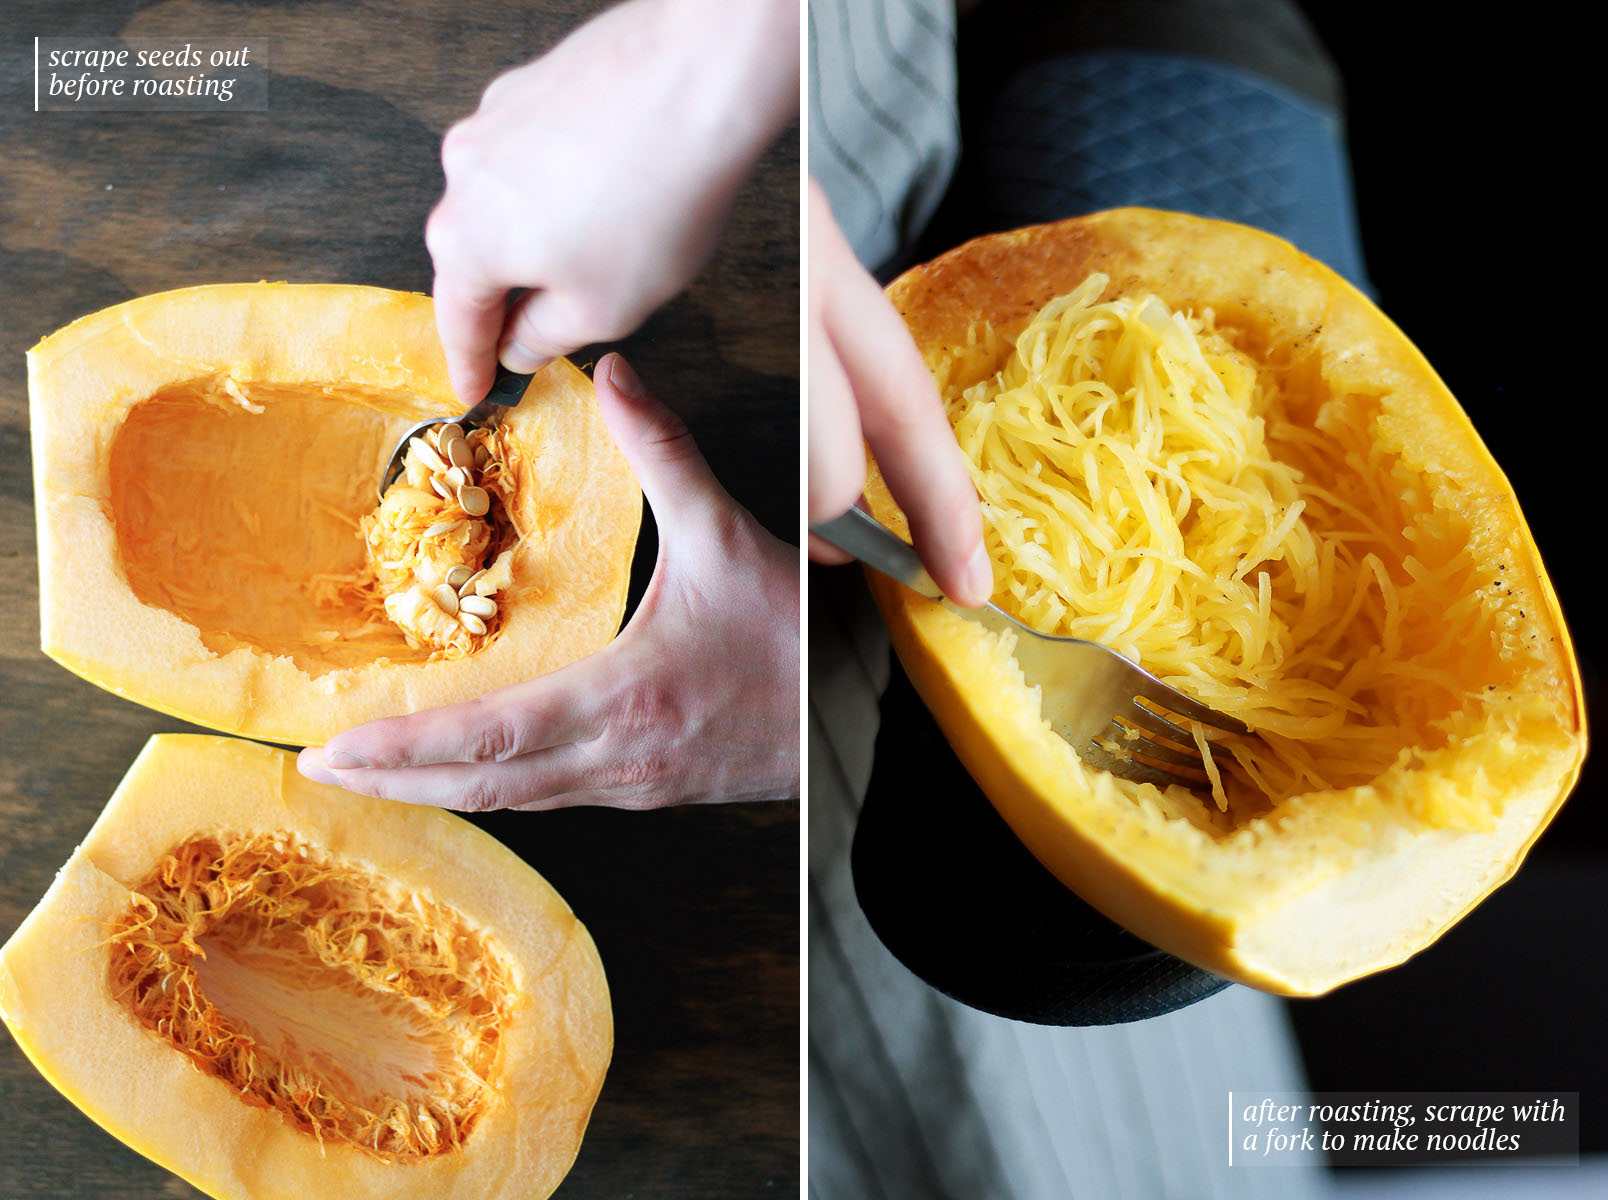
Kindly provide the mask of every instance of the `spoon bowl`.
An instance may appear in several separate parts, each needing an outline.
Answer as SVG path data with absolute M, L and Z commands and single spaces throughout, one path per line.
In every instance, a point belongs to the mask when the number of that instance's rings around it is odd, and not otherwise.
M 432 427 L 452 423 L 467 429 L 494 424 L 506 410 L 518 406 L 532 377 L 531 373 L 514 372 L 499 365 L 497 376 L 484 398 L 462 415 L 434 417 L 418 422 L 404 431 L 390 455 L 382 472 L 377 492 L 382 501 L 388 488 L 402 475 L 410 441 Z

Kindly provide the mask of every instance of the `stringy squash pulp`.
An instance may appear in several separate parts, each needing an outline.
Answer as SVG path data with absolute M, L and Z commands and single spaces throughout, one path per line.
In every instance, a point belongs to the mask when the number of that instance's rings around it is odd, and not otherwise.
M 1347 283 L 1277 239 L 1250 229 L 1173 214 L 1126 210 L 979 240 L 908 274 L 889 288 L 932 369 L 981 496 L 998 604 L 1038 630 L 1102 642 L 1257 732 L 1212 744 L 1207 782 L 1198 790 L 1134 784 L 1087 766 L 1048 728 L 1003 639 L 873 575 L 872 583 L 906 667 L 973 775 L 1027 845 L 1068 884 L 1153 943 L 1236 979 L 1292 994 L 1316 993 L 1420 950 L 1511 872 L 1577 777 L 1585 743 L 1578 675 L 1555 598 L 1508 486 L 1456 403 L 1407 340 Z M 903 532 L 903 520 L 875 472 L 867 493 L 878 516 Z
M 228 738 L 165 735 L 154 738 L 39 906 L 0 952 L 0 1013 L 29 1057 L 62 1092 L 118 1137 L 216 1197 L 543 1197 L 557 1185 L 575 1156 L 613 1046 L 607 987 L 590 937 L 548 885 L 496 841 L 450 813 L 351 796 L 304 780 L 287 753 Z
M 375 492 L 381 467 L 400 433 L 419 419 L 460 411 L 449 389 L 429 298 L 370 287 L 239 283 L 150 295 L 83 318 L 32 348 L 29 369 L 41 575 L 42 643 L 47 653 L 86 678 L 156 709 L 223 731 L 311 745 L 361 721 L 462 700 L 557 668 L 604 645 L 620 626 L 640 511 L 640 492 L 601 420 L 589 380 L 564 360 L 544 368 L 489 442 L 485 461 L 471 468 L 491 507 L 479 516 L 429 489 L 428 476 L 403 480 L 386 521 Z M 495 576 L 495 611 L 482 635 L 407 600 L 441 585 L 434 575 L 461 561 Z

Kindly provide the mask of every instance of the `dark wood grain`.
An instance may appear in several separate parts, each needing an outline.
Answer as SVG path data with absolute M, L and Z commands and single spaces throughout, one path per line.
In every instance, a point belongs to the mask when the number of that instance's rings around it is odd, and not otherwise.
M 472 109 L 489 78 L 551 44 L 601 5 L 571 0 L 519 7 L 479 0 L 267 2 L 6 0 L 0 17 L 0 572 L 0 938 L 7 937 L 44 891 L 149 734 L 185 727 L 76 679 L 40 654 L 24 358 L 33 341 L 80 315 L 142 293 L 199 283 L 261 279 L 352 282 L 428 291 L 431 273 L 419 231 L 442 183 L 436 150 L 445 125 Z M 798 810 L 794 804 L 628 814 L 593 810 L 486 818 L 484 823 L 539 868 L 591 928 L 609 971 L 617 1026 L 616 1056 L 579 1159 L 559 1196 L 723 1197 L 792 1194 L 798 1189 Z M 798 153 L 793 133 L 767 155 L 739 202 L 722 248 L 699 282 L 621 345 L 653 389 L 684 414 L 726 486 L 780 537 L 797 540 Z M 269 109 L 221 115 L 31 112 L 32 37 L 74 35 L 209 35 L 267 40 Z M 199 1194 L 96 1128 L 34 1072 L 10 1038 L 0 1038 L 0 1197 L 188 1197 Z M 651 563 L 652 537 L 639 557 L 638 587 Z

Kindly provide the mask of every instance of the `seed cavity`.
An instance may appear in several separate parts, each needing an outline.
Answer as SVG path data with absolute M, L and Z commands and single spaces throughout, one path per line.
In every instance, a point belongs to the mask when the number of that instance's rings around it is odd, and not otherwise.
M 166 1042 L 204 1073 L 221 1080 L 247 1104 L 273 1110 L 290 1128 L 320 1144 L 346 1144 L 384 1162 L 417 1162 L 461 1148 L 498 1101 L 499 1063 L 508 1023 L 518 1004 L 511 968 L 493 939 L 454 910 L 281 831 L 196 837 L 175 846 L 132 891 L 128 907 L 111 925 L 106 945 L 109 992 L 150 1035 Z M 278 1010 L 276 998 L 311 988 L 322 994 L 324 1010 L 358 1020 L 356 1030 L 331 1021 L 300 1024 L 307 1012 Z M 241 1006 L 242 985 L 261 980 L 263 1003 Z M 364 1071 L 348 1071 L 341 1059 L 361 1053 L 371 1057 Z
M 479 648 L 467 638 L 488 636 L 499 610 L 493 597 L 511 578 L 506 564 L 488 579 L 487 570 L 509 548 L 510 524 L 502 513 L 493 514 L 494 501 L 505 500 L 512 476 L 502 458 L 496 430 L 475 427 L 466 435 L 457 423 L 445 423 L 411 439 L 403 467 L 406 486 L 390 489 L 378 512 L 363 524 L 372 564 L 385 571 L 411 574 L 411 583 L 385 580 L 383 604 L 387 617 L 406 632 L 410 644 L 457 657 Z M 485 470 L 484 487 L 476 484 L 475 470 Z M 465 598 L 474 602 L 462 612 Z

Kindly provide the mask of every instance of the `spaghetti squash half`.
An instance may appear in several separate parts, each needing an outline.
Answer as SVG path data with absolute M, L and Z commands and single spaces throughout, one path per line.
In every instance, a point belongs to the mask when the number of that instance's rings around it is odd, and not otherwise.
M 979 239 L 901 277 L 889 289 L 932 370 L 980 496 L 998 604 L 1036 629 L 1105 643 L 1256 732 L 1207 746 L 1207 779 L 1198 790 L 1133 783 L 1088 766 L 1048 727 L 1003 638 L 874 574 L 870 580 L 904 666 L 968 769 L 1023 842 L 1068 886 L 1155 945 L 1233 979 L 1286 994 L 1313 994 L 1398 962 L 1427 945 L 1514 871 L 1577 777 L 1586 747 L 1580 681 L 1559 606 L 1510 487 L 1453 397 L 1407 338 L 1347 282 L 1277 238 L 1238 225 L 1149 210 L 1122 210 Z M 875 515 L 902 533 L 908 529 L 874 467 L 866 492 Z

